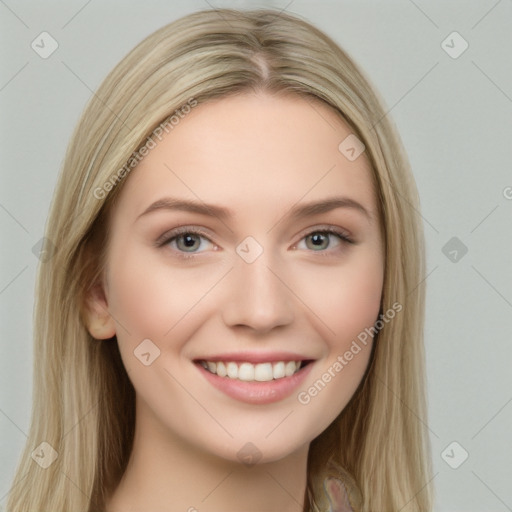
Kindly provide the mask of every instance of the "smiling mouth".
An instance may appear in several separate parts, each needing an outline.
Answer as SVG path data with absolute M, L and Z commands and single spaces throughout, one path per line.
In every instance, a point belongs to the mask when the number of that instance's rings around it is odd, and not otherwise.
M 312 360 L 284 361 L 268 362 L 253 364 L 248 362 L 218 361 L 215 362 L 211 361 L 201 360 L 196 362 L 204 367 L 207 371 L 220 377 L 224 377 L 228 379 L 235 379 L 246 382 L 267 382 L 284 378 L 290 377 L 302 369 L 303 367 L 312 362 Z

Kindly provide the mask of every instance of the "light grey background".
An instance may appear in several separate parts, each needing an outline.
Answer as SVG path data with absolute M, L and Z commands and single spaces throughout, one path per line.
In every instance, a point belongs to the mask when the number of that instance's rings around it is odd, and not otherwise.
M 38 261 L 31 249 L 41 239 L 52 192 L 69 137 L 88 98 L 115 64 L 145 36 L 183 14 L 210 7 L 274 7 L 299 14 L 328 33 L 361 65 L 383 96 L 403 138 L 419 188 L 428 250 L 426 343 L 429 386 L 429 429 L 432 442 L 436 493 L 436 511 L 512 511 L 512 438 L 512 352 L 510 323 L 512 303 L 512 1 L 316 1 L 177 1 L 151 0 L 146 2 L 88 1 L 48 2 L 0 0 L 1 66 L 0 74 L 1 146 L 0 229 L 1 233 L 0 318 L 2 323 L 0 351 L 0 505 L 5 505 L 5 497 L 29 427 L 32 374 L 32 315 L 35 274 Z M 30 46 L 43 30 L 49 32 L 60 46 L 48 59 L 42 59 Z M 456 30 L 470 47 L 455 59 L 444 50 L 459 52 L 464 42 L 451 35 Z M 463 257 L 460 246 L 442 248 L 454 236 L 469 249 Z M 469 458 L 455 470 L 463 457 L 465 449 Z

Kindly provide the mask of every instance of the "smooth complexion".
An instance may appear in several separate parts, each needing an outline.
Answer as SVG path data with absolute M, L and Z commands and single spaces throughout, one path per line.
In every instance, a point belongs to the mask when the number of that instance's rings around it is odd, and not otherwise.
M 91 326 L 95 312 L 107 312 L 105 338 L 116 335 L 123 362 L 136 391 L 136 425 L 134 445 L 127 470 L 107 505 L 107 512 L 169 512 L 195 510 L 202 512 L 297 511 L 303 504 L 308 446 L 339 415 L 354 393 L 368 365 L 371 347 L 370 343 L 307 405 L 300 404 L 296 394 L 309 388 L 347 349 L 360 332 L 377 321 L 382 291 L 384 262 L 376 201 L 368 161 L 364 153 L 351 163 L 337 148 L 352 131 L 328 106 L 293 95 L 283 96 L 249 92 L 198 105 L 143 160 L 129 176 L 111 216 L 107 265 L 100 291 L 91 296 Z M 269 403 L 252 403 L 231 397 L 211 384 L 196 361 L 232 352 L 253 354 L 291 352 L 313 361 L 302 384 L 283 398 Z M 165 198 L 213 205 L 226 211 L 206 213 L 162 206 L 149 208 Z M 159 348 L 161 354 L 147 367 L 133 353 L 145 338 Z M 237 253 L 237 246 L 251 236 L 263 251 L 251 264 Z M 311 203 L 321 204 L 335 197 L 343 199 L 336 208 L 319 208 L 292 215 L 296 209 Z M 249 448 L 261 459 L 254 465 L 244 465 L 240 458 Z

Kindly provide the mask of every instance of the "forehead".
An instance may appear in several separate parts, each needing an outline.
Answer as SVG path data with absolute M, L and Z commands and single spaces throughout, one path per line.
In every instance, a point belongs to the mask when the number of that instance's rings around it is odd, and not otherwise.
M 181 118 L 168 134 L 164 135 L 129 175 L 121 193 L 119 207 L 139 213 L 152 202 L 166 195 L 176 196 L 226 205 L 231 209 L 259 211 L 272 205 L 281 208 L 302 200 L 307 201 L 336 193 L 350 196 L 357 201 L 364 202 L 370 211 L 374 206 L 373 183 L 370 166 L 364 152 L 351 162 L 339 148 L 341 141 L 354 136 L 350 127 L 335 111 L 319 100 L 312 100 L 296 95 L 276 95 L 248 92 L 199 104 Z

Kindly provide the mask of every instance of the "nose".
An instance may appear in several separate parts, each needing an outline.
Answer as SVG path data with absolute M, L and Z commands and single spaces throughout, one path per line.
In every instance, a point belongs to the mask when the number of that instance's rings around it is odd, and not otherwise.
M 224 323 L 230 327 L 240 327 L 244 326 L 260 334 L 266 333 L 277 327 L 288 325 L 294 321 L 293 296 L 285 281 L 278 271 L 274 270 L 264 253 L 255 261 L 249 264 L 240 258 L 235 263 L 235 268 L 230 272 L 228 289 L 222 315 Z

